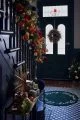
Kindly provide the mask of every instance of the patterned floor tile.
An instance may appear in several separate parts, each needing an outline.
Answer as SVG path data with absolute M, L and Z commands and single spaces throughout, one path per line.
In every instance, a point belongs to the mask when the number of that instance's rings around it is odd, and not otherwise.
M 46 103 L 45 116 L 45 120 L 80 120 L 80 89 L 68 88 L 54 87 L 47 87 L 46 86 L 45 91 L 56 91 L 54 90 L 61 91 L 65 91 L 73 93 L 77 95 L 78 97 L 79 98 L 77 103 L 67 106 L 55 106 L 47 105 Z

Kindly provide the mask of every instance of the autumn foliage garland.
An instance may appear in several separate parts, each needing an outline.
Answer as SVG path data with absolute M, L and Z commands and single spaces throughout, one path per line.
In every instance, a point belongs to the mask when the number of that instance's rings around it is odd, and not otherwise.
M 46 52 L 46 50 L 44 42 L 44 38 L 40 29 L 38 26 L 38 17 L 36 9 L 34 6 L 30 5 L 29 0 L 16 0 L 16 2 L 14 3 L 16 14 L 16 22 L 18 25 L 21 31 L 21 39 L 25 41 L 31 45 L 34 49 L 35 62 L 36 61 L 41 63 L 43 62 L 45 58 L 44 55 Z

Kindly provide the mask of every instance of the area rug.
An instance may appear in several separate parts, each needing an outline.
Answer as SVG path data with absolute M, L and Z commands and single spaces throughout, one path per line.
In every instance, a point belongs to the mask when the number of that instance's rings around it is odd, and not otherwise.
M 49 105 L 58 106 L 66 106 L 71 105 L 77 103 L 78 99 L 77 95 L 74 94 L 70 92 L 62 91 L 48 91 L 46 92 L 45 93 L 45 103 Z M 41 98 L 40 98 L 41 100 L 43 99 Z

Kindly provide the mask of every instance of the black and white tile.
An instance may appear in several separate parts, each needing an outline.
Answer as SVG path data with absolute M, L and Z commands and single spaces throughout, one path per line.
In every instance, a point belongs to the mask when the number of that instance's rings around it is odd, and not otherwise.
M 63 91 L 70 92 L 77 95 L 78 97 L 79 98 L 77 103 L 67 106 L 55 106 L 47 105 L 46 103 L 45 107 L 46 105 L 45 112 L 45 120 L 80 120 L 80 89 L 71 88 L 67 88 L 55 87 L 45 87 L 45 92 L 48 91 Z

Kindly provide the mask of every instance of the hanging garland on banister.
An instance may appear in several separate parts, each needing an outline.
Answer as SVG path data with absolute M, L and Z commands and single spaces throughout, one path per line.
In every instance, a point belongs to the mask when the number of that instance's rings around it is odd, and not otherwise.
M 34 58 L 36 62 L 43 63 L 43 62 L 46 58 L 45 55 L 47 50 L 45 46 L 45 38 L 44 38 L 41 30 L 38 25 L 38 16 L 39 18 L 36 7 L 35 7 L 30 3 L 36 2 L 36 0 L 17 0 L 14 3 L 14 5 L 15 15 L 16 13 L 15 18 L 16 22 L 20 29 L 21 39 L 21 40 L 25 41 L 32 47 L 34 51 L 33 56 L 34 54 Z
M 61 36 L 60 32 L 56 29 L 53 29 L 49 31 L 48 37 L 50 41 L 51 42 L 56 43 L 60 40 Z

